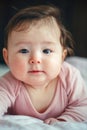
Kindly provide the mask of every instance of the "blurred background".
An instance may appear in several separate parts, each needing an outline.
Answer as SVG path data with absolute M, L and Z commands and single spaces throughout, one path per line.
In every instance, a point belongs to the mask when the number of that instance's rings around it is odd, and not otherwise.
M 4 29 L 11 17 L 19 10 L 28 6 L 44 4 L 51 4 L 55 5 L 60 8 L 62 13 L 63 19 L 63 23 L 68 30 L 72 33 L 74 41 L 75 41 L 75 56 L 86 57 L 87 57 L 87 1 L 85 0 L 0 0 L 0 63 L 4 63 L 2 55 L 2 50 L 4 42 L 3 37 L 4 39 Z

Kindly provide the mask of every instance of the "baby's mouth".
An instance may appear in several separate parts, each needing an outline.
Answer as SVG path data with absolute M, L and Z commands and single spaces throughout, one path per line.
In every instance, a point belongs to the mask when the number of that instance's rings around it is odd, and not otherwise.
M 44 73 L 44 71 L 38 70 L 32 70 L 27 73 L 30 73 L 35 74 Z

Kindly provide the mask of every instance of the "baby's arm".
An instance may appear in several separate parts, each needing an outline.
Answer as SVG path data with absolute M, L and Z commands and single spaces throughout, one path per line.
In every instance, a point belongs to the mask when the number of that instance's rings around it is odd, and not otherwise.
M 53 118 L 49 118 L 45 120 L 44 119 L 44 123 L 49 124 L 50 125 L 55 123 L 59 121 L 66 121 L 62 119 L 57 120 L 59 119 Z
M 11 106 L 11 103 L 9 99 L 8 95 L 6 91 L 3 91 L 5 90 L 0 88 L 0 116 L 5 115 L 3 114 L 7 113 L 8 108 Z
M 11 81 L 14 81 L 10 79 L 8 74 L 0 78 L 0 116 L 5 115 L 3 114 L 7 113 L 9 107 L 11 107 L 12 103 L 13 103 L 15 98 L 14 99 L 15 96 L 13 95 L 15 95 L 12 90 L 12 86 L 13 82 Z
M 79 71 L 76 71 L 73 75 L 71 80 L 69 84 L 67 84 L 71 86 L 69 86 L 70 90 L 68 92 L 68 104 L 65 110 L 61 115 L 61 116 L 57 118 L 58 120 L 73 121 L 83 121 L 87 120 L 87 90 L 86 85 L 85 85 L 83 80 L 81 76 Z
M 85 85 L 83 80 L 79 72 L 77 70 L 73 75 L 73 77 L 70 84 L 69 88 L 70 88 L 68 92 L 68 103 L 66 108 L 65 109 L 65 110 L 59 117 L 55 118 L 49 118 L 44 121 L 44 122 L 48 124 L 52 124 L 58 121 L 68 121 L 70 122 L 77 121 L 79 122 L 87 120 L 87 90 L 86 85 Z

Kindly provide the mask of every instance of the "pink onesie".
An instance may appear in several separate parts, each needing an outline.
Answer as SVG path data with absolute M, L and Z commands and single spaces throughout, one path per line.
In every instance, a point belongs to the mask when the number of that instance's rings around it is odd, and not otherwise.
M 31 116 L 44 120 L 48 118 L 53 117 L 58 119 L 62 119 L 66 121 L 82 121 L 87 120 L 87 89 L 81 76 L 79 71 L 74 67 L 65 62 L 64 62 L 61 68 L 61 71 L 58 78 L 58 81 L 54 97 L 51 103 L 44 113 L 40 113 L 35 109 L 27 92 L 27 91 L 22 82 L 14 78 L 11 72 L 6 73 L 5 75 L 0 78 L 0 115 L 6 114 L 6 113 L 14 115 L 24 115 Z

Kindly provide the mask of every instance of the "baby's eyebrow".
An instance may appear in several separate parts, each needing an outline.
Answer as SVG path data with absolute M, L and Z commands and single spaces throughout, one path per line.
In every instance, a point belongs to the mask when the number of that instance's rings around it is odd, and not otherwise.
M 15 46 L 21 46 L 24 45 L 22 46 L 27 45 L 29 46 L 31 44 L 37 45 L 36 44 L 38 43 L 35 42 L 25 41 L 21 41 L 14 44 L 16 45 L 13 46 L 17 47 Z M 58 43 L 54 42 L 56 41 L 44 41 L 42 42 L 41 43 L 41 44 L 46 45 L 50 45 L 51 46 L 52 45 L 53 46 Z
M 52 41 L 44 41 L 43 44 L 49 44 L 47 45 L 52 44 L 56 44 L 56 42 Z
M 53 44 L 55 42 L 49 41 L 44 41 L 44 43 L 49 44 Z
M 19 42 L 15 43 L 15 46 L 23 45 L 28 44 L 29 46 L 30 42 L 28 42 L 22 41 L 24 42 Z
M 17 42 L 16 45 L 25 44 L 31 44 L 33 42 L 27 41 L 29 42 L 23 41 L 21 42 Z M 42 43 L 50 44 L 54 44 L 56 42 L 48 41 L 43 41 Z M 35 43 L 36 43 L 36 42 L 35 41 Z

